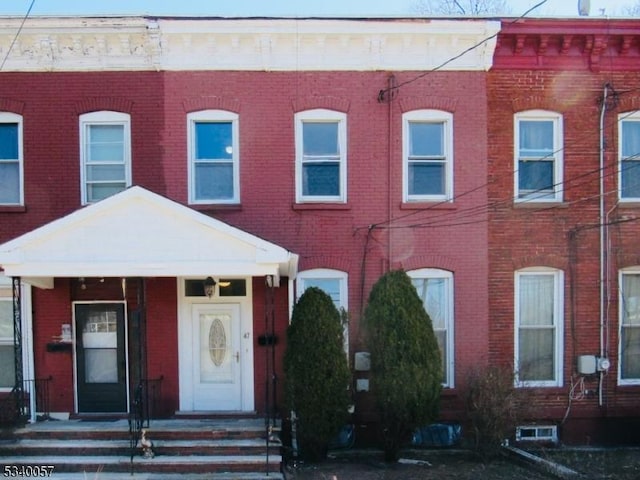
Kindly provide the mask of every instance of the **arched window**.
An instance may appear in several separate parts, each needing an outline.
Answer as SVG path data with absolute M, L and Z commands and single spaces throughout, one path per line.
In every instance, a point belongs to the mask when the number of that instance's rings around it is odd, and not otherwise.
M 99 201 L 123 190 L 131 185 L 131 152 L 130 129 L 130 115 L 124 113 L 109 111 L 99 111 L 80 115 L 80 132 L 81 184 L 82 204 L 87 204 Z
M 345 113 L 324 109 L 316 109 L 300 112 L 295 115 L 296 177 L 296 202 L 300 203 L 309 202 L 334 202 L 345 203 L 347 198 L 346 190 L 347 186 L 347 117 Z
M 23 153 L 22 130 L 23 121 L 21 115 L 7 112 L 0 112 L 0 205 L 24 205 Z
M 620 328 L 619 333 L 619 364 L 618 379 L 620 384 L 627 385 L 640 385 L 640 266 L 621 271 L 619 277 L 620 286 L 619 305 Z
M 514 144 L 515 166 L 515 201 L 539 202 L 562 201 L 563 181 L 563 168 L 562 153 L 563 143 L 562 116 L 558 113 L 541 110 L 531 110 L 516 114 L 514 118 L 514 129 L 515 135 Z
M 563 293 L 563 271 L 540 267 L 520 270 L 515 273 L 515 360 L 518 383 L 522 386 L 562 386 L 563 344 L 563 314 L 564 310 Z
M 299 272 L 296 278 L 296 292 L 295 296 L 296 300 L 300 297 L 305 290 L 310 287 L 316 287 L 324 291 L 332 300 L 338 310 L 348 311 L 348 277 L 347 273 L 337 270 L 329 269 L 313 269 Z M 345 351 L 349 352 L 349 332 L 348 325 L 345 325 L 344 333 Z
M 453 273 L 445 270 L 426 268 L 407 272 L 423 303 L 425 310 L 429 314 L 438 343 L 440 349 L 443 367 L 443 386 L 452 388 L 454 384 L 454 314 Z
M 239 157 L 239 114 L 222 110 L 205 110 L 188 114 L 188 163 L 189 203 L 194 204 L 236 204 L 240 202 Z
M 430 201 L 449 201 L 453 199 L 453 114 L 437 110 L 416 110 L 403 114 L 403 202 Z

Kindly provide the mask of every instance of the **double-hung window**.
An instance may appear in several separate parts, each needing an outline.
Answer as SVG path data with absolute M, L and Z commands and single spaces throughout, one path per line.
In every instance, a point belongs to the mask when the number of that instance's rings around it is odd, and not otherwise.
M 332 300 L 335 306 L 338 311 L 348 311 L 348 277 L 346 273 L 341 271 L 330 269 L 313 269 L 299 272 L 296 278 L 296 300 L 300 297 L 307 288 L 316 287 L 325 292 Z M 345 351 L 348 352 L 348 325 L 344 325 L 344 332 Z
M 81 166 L 81 181 L 82 203 L 87 204 L 99 201 L 123 190 L 131 185 L 131 153 L 130 130 L 130 116 L 124 113 L 108 111 L 100 111 L 80 115 Z
M 0 205 L 24 205 L 23 190 L 23 165 L 22 142 L 22 117 L 16 114 L 4 112 L 0 112 Z
M 236 113 L 220 110 L 206 110 L 188 114 L 189 195 L 189 203 L 194 204 L 236 204 L 240 202 L 239 161 L 239 117 Z
M 619 195 L 621 200 L 640 201 L 640 112 L 635 112 L 631 114 L 627 113 L 619 116 Z
M 562 386 L 563 297 L 563 271 L 543 268 L 528 268 L 515 273 L 515 358 L 517 379 L 521 386 Z
M 407 272 L 422 302 L 425 309 L 431 320 L 434 332 L 436 336 L 441 355 L 443 374 L 443 386 L 453 388 L 454 384 L 454 323 L 453 276 L 452 272 L 436 269 L 420 269 Z
M 619 384 L 640 384 L 640 268 L 620 272 L 620 298 L 619 303 L 620 307 L 619 356 Z
M 450 201 L 453 197 L 453 117 L 450 113 L 436 110 L 416 110 L 403 114 L 403 202 L 432 201 Z
M 309 202 L 335 202 L 342 203 L 346 202 L 347 174 L 347 135 L 346 114 L 324 109 L 317 109 L 296 113 L 295 118 L 296 169 L 296 202 L 300 203 Z
M 563 168 L 562 161 L 562 117 L 557 113 L 539 110 L 533 110 L 520 113 L 515 116 L 515 188 L 515 201 L 562 201 Z

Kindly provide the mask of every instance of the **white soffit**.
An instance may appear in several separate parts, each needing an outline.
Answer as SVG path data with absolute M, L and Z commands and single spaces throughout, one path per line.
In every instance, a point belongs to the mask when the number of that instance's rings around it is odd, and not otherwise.
M 8 276 L 32 277 L 127 276 L 260 276 L 269 275 L 294 277 L 297 269 L 297 256 L 278 246 L 218 220 L 214 219 L 140 187 L 132 187 L 124 191 L 38 228 L 0 246 L 0 265 Z
M 24 26 L 5 63 L 4 71 L 186 70 L 301 71 L 321 71 L 432 70 L 487 70 L 491 67 L 500 21 L 486 19 L 364 18 L 360 19 L 302 18 L 265 18 L 257 19 L 124 17 L 120 18 L 54 17 L 32 17 Z M 22 19 L 0 17 L 0 54 L 7 52 Z

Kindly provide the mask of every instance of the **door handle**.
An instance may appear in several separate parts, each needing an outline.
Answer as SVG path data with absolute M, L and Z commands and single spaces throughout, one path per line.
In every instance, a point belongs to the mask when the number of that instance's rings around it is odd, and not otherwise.
M 239 363 L 239 356 L 240 356 L 239 352 L 236 352 L 234 356 L 236 360 L 237 363 Z

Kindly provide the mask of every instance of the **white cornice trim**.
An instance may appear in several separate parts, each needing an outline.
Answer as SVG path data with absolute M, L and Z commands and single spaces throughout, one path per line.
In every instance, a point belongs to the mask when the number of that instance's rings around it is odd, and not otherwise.
M 323 71 L 429 70 L 436 68 L 443 70 L 488 70 L 491 66 L 500 21 L 472 19 L 451 20 L 414 19 L 260 19 L 109 17 L 37 17 L 28 19 L 9 53 L 10 47 L 21 23 L 19 18 L 1 17 L 0 22 L 0 58 L 7 57 L 2 71 L 79 71 L 168 70 Z M 467 49 L 468 53 L 448 63 Z

